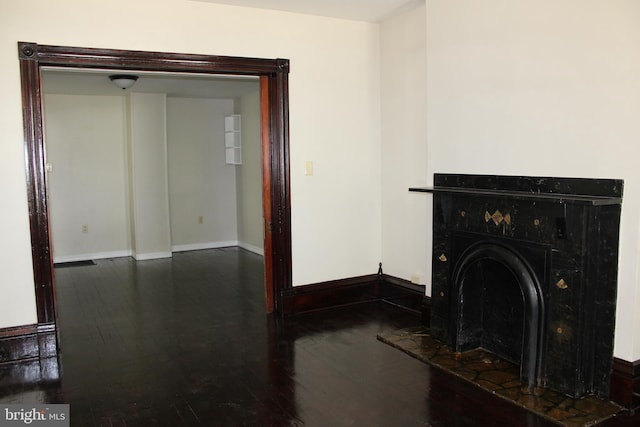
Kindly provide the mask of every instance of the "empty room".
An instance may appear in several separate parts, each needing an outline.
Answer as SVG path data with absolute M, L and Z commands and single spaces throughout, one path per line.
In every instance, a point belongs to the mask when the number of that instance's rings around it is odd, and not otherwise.
M 640 171 L 636 164 L 640 99 L 639 5 L 635 1 L 373 0 L 365 2 L 264 0 L 10 1 L 0 5 L 2 70 L 0 166 L 3 171 L 0 262 L 0 425 L 39 424 L 41 416 L 59 425 L 364 426 L 634 426 L 640 424 L 640 272 Z

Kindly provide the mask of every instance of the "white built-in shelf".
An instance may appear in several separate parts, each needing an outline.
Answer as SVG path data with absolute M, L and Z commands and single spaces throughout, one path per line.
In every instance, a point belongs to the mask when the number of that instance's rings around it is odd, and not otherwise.
M 242 164 L 241 132 L 241 115 L 230 115 L 225 117 L 225 153 L 226 163 L 237 165 Z

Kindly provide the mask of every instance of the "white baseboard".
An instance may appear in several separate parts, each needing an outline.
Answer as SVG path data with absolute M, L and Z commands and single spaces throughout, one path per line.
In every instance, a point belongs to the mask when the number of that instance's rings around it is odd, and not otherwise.
M 150 253 L 134 254 L 132 257 L 138 261 L 157 259 L 170 258 L 172 257 L 172 252 L 158 252 L 154 253 Z
M 132 250 L 123 250 L 121 251 L 116 251 L 82 254 L 73 255 L 57 256 L 54 253 L 54 263 L 61 263 L 92 260 L 101 259 L 111 258 L 128 257 L 132 256 Z
M 238 242 L 238 246 L 244 249 L 259 255 L 264 256 L 264 248 L 260 247 L 243 242 Z
M 238 246 L 238 241 L 223 241 L 219 242 L 215 242 L 199 243 L 180 245 L 176 245 L 172 246 L 172 252 L 181 252 L 197 250 L 210 249 L 222 248 L 227 247 Z

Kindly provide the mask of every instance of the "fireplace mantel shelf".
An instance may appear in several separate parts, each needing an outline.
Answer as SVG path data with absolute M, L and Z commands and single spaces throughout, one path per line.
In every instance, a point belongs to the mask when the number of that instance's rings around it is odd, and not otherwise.
M 587 195 L 552 193 L 545 193 L 505 190 L 501 190 L 477 188 L 453 187 L 435 186 L 437 187 L 416 187 L 408 188 L 410 192 L 438 193 L 467 194 L 501 197 L 523 200 L 536 200 L 555 203 L 568 204 L 577 204 L 597 206 L 614 205 L 618 205 L 622 203 L 622 198 L 618 197 Z
M 542 386 L 576 398 L 592 395 L 609 399 L 615 329 L 620 214 L 624 183 L 620 179 L 457 174 L 435 173 L 430 187 L 408 189 L 418 193 L 433 194 L 432 231 L 430 335 L 460 353 L 479 347 L 491 349 L 506 358 L 519 362 L 521 379 L 530 387 Z

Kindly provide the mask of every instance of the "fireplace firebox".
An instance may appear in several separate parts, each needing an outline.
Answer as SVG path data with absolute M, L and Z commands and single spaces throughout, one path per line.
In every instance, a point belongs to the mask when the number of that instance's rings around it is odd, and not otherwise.
M 620 213 L 623 187 L 623 180 L 445 174 L 434 174 L 434 187 L 409 189 L 413 191 L 433 193 L 433 235 L 431 335 L 459 352 L 482 348 L 520 365 L 521 379 L 530 387 L 547 387 L 574 397 L 592 394 L 608 398 L 614 339 Z

